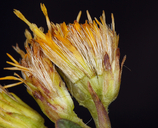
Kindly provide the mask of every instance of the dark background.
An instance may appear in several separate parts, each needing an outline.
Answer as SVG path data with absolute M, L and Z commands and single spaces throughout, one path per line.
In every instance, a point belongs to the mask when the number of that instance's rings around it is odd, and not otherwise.
M 110 24 L 111 22 L 111 13 L 114 13 L 116 28 L 117 33 L 120 35 L 120 41 L 119 45 L 121 52 L 121 60 L 125 54 L 127 57 L 123 71 L 122 80 L 120 92 L 118 98 L 110 105 L 109 110 L 109 114 L 112 125 L 112 128 L 143 128 L 156 127 L 158 122 L 157 118 L 158 98 L 158 56 L 157 58 L 158 52 L 158 5 L 158 1 L 149 1 L 134 0 L 130 1 L 108 0 L 72 0 L 28 0 L 23 1 L 21 0 L 18 1 L 14 0 L 4 0 L 0 2 L 0 64 L 0 77 L 8 75 L 13 75 L 13 71 L 4 71 L 3 68 L 4 67 L 10 66 L 4 62 L 10 59 L 6 56 L 6 52 L 10 53 L 13 57 L 14 56 L 18 61 L 20 56 L 12 49 L 12 45 L 18 43 L 21 48 L 23 48 L 23 44 L 25 40 L 24 31 L 28 26 L 22 21 L 13 14 L 13 8 L 20 10 L 26 17 L 29 21 L 35 23 L 39 26 L 43 26 L 46 33 L 47 28 L 44 15 L 40 9 L 40 2 L 44 3 L 47 7 L 50 20 L 56 23 L 60 23 L 64 21 L 67 23 L 71 23 L 75 20 L 77 15 L 80 10 L 82 10 L 82 14 L 80 22 L 84 23 L 86 16 L 86 10 L 89 10 L 92 18 L 95 17 L 99 18 L 102 13 L 102 10 L 105 10 L 107 23 Z M 15 92 L 19 96 L 27 103 L 32 107 L 42 114 L 46 120 L 45 124 L 49 127 L 54 127 L 54 125 L 43 115 L 38 106 L 34 101 L 31 96 L 28 95 L 24 86 L 21 85 L 16 87 L 10 88 L 9 91 Z M 75 109 L 78 113 L 79 117 L 83 118 L 84 122 L 88 122 L 91 118 L 89 114 L 84 108 L 80 107 L 76 107 Z M 11 83 L 11 81 L 0 81 L 2 85 L 6 84 Z M 88 124 L 93 128 L 95 127 L 93 121 L 90 121 Z

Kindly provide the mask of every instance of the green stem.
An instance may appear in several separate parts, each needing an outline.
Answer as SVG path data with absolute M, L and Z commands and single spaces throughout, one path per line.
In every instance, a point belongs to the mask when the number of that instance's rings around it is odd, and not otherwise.
M 109 117 L 107 112 L 105 108 L 100 100 L 98 96 L 95 92 L 89 82 L 88 85 L 88 89 L 95 104 L 95 105 L 97 112 L 98 119 L 98 123 L 95 123 L 97 128 L 111 128 L 111 125 Z

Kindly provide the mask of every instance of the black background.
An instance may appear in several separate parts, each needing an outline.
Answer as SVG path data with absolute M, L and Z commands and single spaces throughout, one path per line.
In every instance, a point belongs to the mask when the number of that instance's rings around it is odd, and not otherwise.
M 20 57 L 12 48 L 17 42 L 22 49 L 25 40 L 24 31 L 26 28 L 29 29 L 27 25 L 13 14 L 13 8 L 20 10 L 26 17 L 29 21 L 35 23 L 39 26 L 43 26 L 46 33 L 47 28 L 44 15 L 40 9 L 40 4 L 41 2 L 45 4 L 48 10 L 49 18 L 55 23 L 60 23 L 64 21 L 67 23 L 71 23 L 75 20 L 77 15 L 80 10 L 82 10 L 82 14 L 80 22 L 84 23 L 86 16 L 86 10 L 89 10 L 91 17 L 97 17 L 99 20 L 99 16 L 102 14 L 102 10 L 105 10 L 107 23 L 110 24 L 111 22 L 111 13 L 114 13 L 116 28 L 117 33 L 120 35 L 120 41 L 119 45 L 121 52 L 121 60 L 125 54 L 127 57 L 123 71 L 122 80 L 120 92 L 118 98 L 110 105 L 109 110 L 109 114 L 112 125 L 113 128 L 143 128 L 156 127 L 158 122 L 157 118 L 158 98 L 158 55 L 158 23 L 158 1 L 149 1 L 133 0 L 129 2 L 128 0 L 123 1 L 115 0 L 72 0 L 24 0 L 26 1 L 18 0 L 20 1 L 12 0 L 4 0 L 0 2 L 0 73 L 0 77 L 8 75 L 13 75 L 13 71 L 4 71 L 3 68 L 4 67 L 10 66 L 4 62 L 9 59 L 6 55 L 6 51 L 16 58 L 18 61 Z M 32 107 L 38 111 L 46 120 L 46 126 L 50 127 L 54 127 L 54 124 L 52 123 L 43 115 L 38 106 L 34 101 L 31 96 L 28 95 L 24 86 L 22 85 L 16 87 L 10 88 L 9 91 L 14 92 L 19 96 L 27 103 Z M 83 118 L 84 122 L 88 122 L 91 118 L 87 110 L 81 107 L 76 107 L 75 109 L 78 113 L 79 117 Z M 1 81 L 1 85 L 12 83 L 11 81 Z M 93 121 L 91 121 L 87 124 L 93 128 L 95 127 Z

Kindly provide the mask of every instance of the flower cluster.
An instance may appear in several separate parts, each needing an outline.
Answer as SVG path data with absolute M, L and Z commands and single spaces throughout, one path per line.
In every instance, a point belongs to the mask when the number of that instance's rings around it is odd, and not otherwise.
M 70 93 L 75 97 L 79 104 L 87 108 L 90 112 L 98 128 L 105 127 L 101 123 L 105 122 L 100 122 L 104 117 L 100 117 L 98 113 L 102 110 L 107 113 L 109 104 L 117 97 L 119 91 L 121 79 L 122 70 L 122 66 L 125 60 L 125 56 L 120 67 L 119 57 L 120 59 L 120 51 L 118 47 L 119 37 L 115 31 L 115 27 L 113 13 L 112 16 L 112 21 L 111 28 L 106 24 L 104 11 L 100 19 L 100 21 L 95 18 L 95 20 L 92 19 L 88 11 L 87 12 L 88 21 L 87 19 L 84 24 L 80 24 L 79 21 L 81 15 L 80 11 L 76 19 L 73 23 L 66 25 L 66 23 L 64 22 L 60 24 L 55 24 L 51 22 L 48 16 L 47 10 L 43 3 L 41 5 L 41 9 L 45 15 L 48 28 L 48 32 L 44 33 L 42 28 L 39 28 L 34 24 L 28 21 L 19 10 L 14 10 L 14 13 L 29 26 L 34 35 L 33 38 L 27 29 L 25 32 L 26 40 L 25 45 L 26 53 L 17 46 L 13 48 L 21 55 L 22 59 L 20 63 L 15 60 L 12 56 L 8 54 L 8 55 L 14 63 L 8 62 L 10 64 L 15 67 L 5 68 L 11 70 L 21 70 L 22 72 L 23 78 L 16 74 L 16 76 L 9 76 L 1 78 L 0 79 L 11 80 L 18 80 L 21 82 L 14 84 L 9 85 L 5 87 L 17 85 L 23 83 L 27 85 L 27 89 L 30 95 L 32 95 L 39 105 L 44 113 L 54 122 L 61 118 L 67 119 L 79 124 L 83 127 L 87 127 L 77 116 L 73 111 L 74 106 L 70 95 L 65 85 L 66 84 L 69 89 Z M 61 76 L 64 80 L 64 83 L 61 78 Z M 101 105 L 101 109 L 99 109 Z

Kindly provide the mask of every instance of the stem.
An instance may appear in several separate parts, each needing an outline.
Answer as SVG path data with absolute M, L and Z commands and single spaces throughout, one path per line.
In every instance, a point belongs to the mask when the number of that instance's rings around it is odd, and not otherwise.
M 107 112 L 103 105 L 98 96 L 93 89 L 89 82 L 88 83 L 88 89 L 95 104 L 95 105 L 97 111 L 98 119 L 98 122 L 100 123 L 95 123 L 97 128 L 111 128 L 111 125 L 109 117 Z M 96 125 L 98 124 L 99 126 Z

